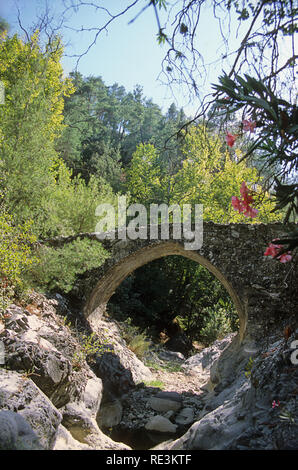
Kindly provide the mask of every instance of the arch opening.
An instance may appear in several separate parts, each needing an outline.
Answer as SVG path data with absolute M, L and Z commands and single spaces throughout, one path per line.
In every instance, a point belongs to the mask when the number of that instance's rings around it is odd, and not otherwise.
M 231 283 L 216 266 L 204 257 L 195 251 L 185 250 L 183 246 L 179 243 L 171 242 L 161 242 L 154 245 L 150 245 L 142 248 L 127 256 L 113 266 L 109 268 L 94 288 L 85 308 L 85 314 L 90 322 L 96 326 L 96 321 L 104 312 L 109 301 L 119 286 L 128 276 L 139 268 L 155 260 L 173 255 L 179 255 L 190 260 L 194 261 L 208 270 L 222 285 L 226 290 L 231 298 L 239 318 L 239 339 L 241 343 L 245 334 L 247 321 L 244 309 L 240 299 L 235 289 Z

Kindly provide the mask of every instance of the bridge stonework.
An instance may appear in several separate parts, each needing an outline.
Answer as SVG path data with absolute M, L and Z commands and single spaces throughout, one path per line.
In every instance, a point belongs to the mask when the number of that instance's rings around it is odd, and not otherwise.
M 230 294 L 239 315 L 239 337 L 241 342 L 245 338 L 257 340 L 273 328 L 279 328 L 282 335 L 283 319 L 292 315 L 298 315 L 298 302 L 297 287 L 298 271 L 297 266 L 293 261 L 285 264 L 264 255 L 265 249 L 272 240 L 285 234 L 285 226 L 279 223 L 269 224 L 217 224 L 210 222 L 204 222 L 203 229 L 203 243 L 201 248 L 197 250 L 186 250 L 184 245 L 185 241 L 182 236 L 179 240 L 172 239 L 172 227 L 170 227 L 170 240 L 150 240 L 148 226 L 148 237 L 144 240 L 111 240 L 107 239 L 100 242 L 111 255 L 101 267 L 89 271 L 83 275 L 80 281 L 80 285 L 84 292 L 85 300 L 84 313 L 90 323 L 96 325 L 96 321 L 101 317 L 111 296 L 124 279 L 137 268 L 155 259 L 171 255 L 180 255 L 195 261 L 208 269 L 224 286 Z

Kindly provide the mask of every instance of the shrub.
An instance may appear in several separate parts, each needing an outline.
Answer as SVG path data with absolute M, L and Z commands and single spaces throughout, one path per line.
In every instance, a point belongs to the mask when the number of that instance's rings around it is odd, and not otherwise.
M 107 346 L 108 340 L 102 340 L 98 338 L 94 332 L 89 335 L 84 334 L 80 336 L 79 341 L 80 339 L 80 350 L 76 351 L 73 357 L 72 364 L 75 369 L 81 368 L 84 362 L 88 359 L 92 358 L 95 354 L 98 355 L 103 354 L 106 352 L 113 352 Z
M 25 270 L 35 265 L 38 259 L 32 253 L 32 245 L 36 240 L 35 236 L 31 234 L 31 222 L 27 222 L 23 224 L 16 225 L 11 215 L 5 212 L 0 217 L 0 313 L 5 310 L 17 290 L 21 292 L 25 287 L 22 277 Z
M 228 334 L 234 331 L 231 320 L 227 315 L 226 310 L 221 307 L 215 309 L 211 308 L 207 309 L 207 315 L 205 318 L 204 325 L 199 334 L 199 338 L 207 347 L 215 341 L 215 340 L 224 338 Z
M 128 347 L 139 359 L 143 359 L 145 352 L 149 350 L 150 343 L 147 339 L 144 333 L 140 334 L 139 334 L 132 339 L 128 345 Z
M 144 382 L 145 386 L 150 387 L 150 386 L 152 387 L 156 387 L 162 389 L 166 388 L 165 387 L 165 386 L 164 382 L 163 382 L 159 380 L 153 380 L 151 381 L 146 381 Z
M 101 244 L 90 240 L 77 240 L 60 248 L 55 249 L 47 246 L 40 247 L 38 251 L 39 263 L 27 271 L 26 276 L 27 280 L 34 286 L 38 288 L 42 288 L 48 290 L 59 290 L 67 293 L 72 289 L 77 275 L 90 269 L 101 265 L 107 257 L 107 255 Z

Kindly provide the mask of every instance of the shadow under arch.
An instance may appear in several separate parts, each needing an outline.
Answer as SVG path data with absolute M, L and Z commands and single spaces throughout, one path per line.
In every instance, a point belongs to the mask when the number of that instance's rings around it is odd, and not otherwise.
M 104 273 L 93 289 L 84 309 L 84 315 L 93 326 L 96 327 L 96 322 L 104 312 L 107 304 L 117 288 L 124 280 L 128 276 L 134 271 L 140 267 L 156 259 L 172 255 L 179 255 L 192 260 L 200 264 L 207 269 L 218 279 L 228 292 L 234 304 L 239 317 L 239 339 L 241 343 L 245 335 L 247 323 L 247 318 L 244 307 L 234 288 L 221 271 L 208 260 L 204 257 L 195 251 L 185 249 L 182 243 L 166 241 L 143 247 L 124 257 L 113 265 L 108 268 L 105 273 L 104 265 L 102 266 Z

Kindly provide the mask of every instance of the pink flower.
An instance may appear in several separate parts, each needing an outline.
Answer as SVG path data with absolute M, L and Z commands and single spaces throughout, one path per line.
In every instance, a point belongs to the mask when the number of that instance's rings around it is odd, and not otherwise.
M 226 139 L 227 145 L 231 147 L 233 146 L 235 142 L 237 137 L 228 132 L 226 135 Z
M 231 202 L 234 209 L 239 211 L 239 213 L 243 212 L 244 208 L 242 203 L 239 199 L 238 197 L 234 196 L 232 196 L 232 200 Z
M 272 408 L 274 408 L 280 406 L 280 402 L 278 399 L 277 403 L 274 399 L 272 403 Z
M 278 258 L 281 263 L 285 263 L 288 262 L 292 260 L 292 256 L 291 256 L 290 252 L 288 252 L 283 254 Z
M 253 202 L 253 198 L 250 193 L 250 191 L 247 187 L 245 182 L 244 181 L 241 185 L 240 189 L 240 193 L 243 198 L 244 203 L 246 206 L 251 203 Z
M 257 216 L 258 212 L 258 210 L 249 206 L 247 206 L 246 209 L 245 213 L 244 211 L 244 216 L 253 218 Z
M 247 120 L 243 120 L 242 122 L 244 131 L 255 132 L 256 123 L 255 121 Z
M 239 198 L 235 196 L 232 197 L 232 201 L 231 201 L 233 208 L 239 212 L 240 213 L 244 213 L 244 216 L 253 218 L 257 216 L 258 212 L 258 210 L 250 206 L 250 204 L 254 202 L 252 197 L 251 192 L 247 187 L 245 182 L 241 183 L 240 192 L 243 200 L 239 200 Z
M 281 263 L 285 263 L 291 261 L 292 259 L 292 255 L 288 252 L 284 253 L 279 256 L 278 255 L 281 249 L 282 249 L 282 245 L 281 245 L 270 243 L 266 250 L 264 254 L 265 256 L 269 256 L 276 257 Z
M 281 245 L 277 245 L 277 244 L 270 243 L 265 252 L 264 253 L 265 256 L 270 256 L 275 257 L 279 252 L 282 247 Z

